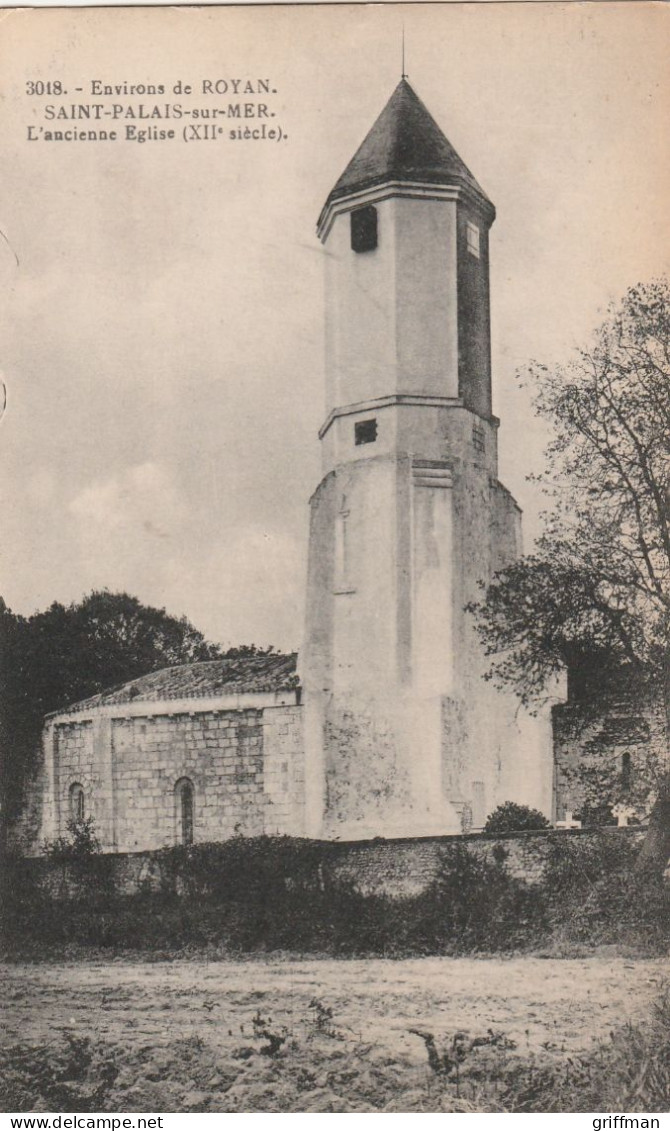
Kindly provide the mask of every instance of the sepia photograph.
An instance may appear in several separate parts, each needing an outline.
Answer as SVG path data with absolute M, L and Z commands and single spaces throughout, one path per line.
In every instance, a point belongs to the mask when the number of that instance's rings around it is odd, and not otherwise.
M 0 853 L 2 860 L 0 1099 L 3 1113 L 144 1113 L 123 1126 L 162 1127 L 162 1113 L 590 1113 L 589 1128 L 659 1127 L 670 1108 L 670 122 L 670 8 L 654 1 L 510 2 L 6 8 L 0 10 Z

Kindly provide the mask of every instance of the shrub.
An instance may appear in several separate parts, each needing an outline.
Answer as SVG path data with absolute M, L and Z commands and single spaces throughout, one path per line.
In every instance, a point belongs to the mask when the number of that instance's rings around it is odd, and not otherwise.
M 469 851 L 467 846 L 459 844 L 443 852 L 439 873 L 427 891 L 413 899 L 411 948 L 424 953 L 464 954 L 479 951 L 503 952 L 530 946 L 541 936 L 544 922 L 544 903 L 541 893 L 509 874 L 504 861 L 485 859 Z
M 667 953 L 670 918 L 670 887 L 657 878 L 643 878 L 633 870 L 640 837 L 607 830 L 581 837 L 555 833 L 525 841 L 520 855 L 509 842 L 471 844 L 457 838 L 438 847 L 438 861 L 432 860 L 429 886 L 401 897 L 381 890 L 363 891 L 338 868 L 339 850 L 310 842 L 266 837 L 167 849 L 156 855 L 160 873 L 158 884 L 132 895 L 119 890 L 119 859 L 110 854 L 66 855 L 44 860 L 14 860 L 2 874 L 5 954 L 22 958 L 60 952 L 72 946 L 143 952 L 164 956 L 202 951 L 224 955 L 280 951 L 305 954 L 400 957 L 410 955 L 492 953 L 551 946 L 566 951 L 605 944 L 647 953 Z
M 508 801 L 498 807 L 489 815 L 484 826 L 484 832 L 495 834 L 549 828 L 551 824 L 540 811 Z
M 66 825 L 68 836 L 58 838 L 52 841 L 45 841 L 43 845 L 44 854 L 51 859 L 85 859 L 100 852 L 101 846 L 95 832 L 94 818 L 90 817 L 86 819 L 79 819 L 71 818 Z
M 543 886 L 549 897 L 549 915 L 554 941 L 595 946 L 600 944 L 632 946 L 643 952 L 655 953 L 667 950 L 668 928 L 670 921 L 670 888 L 659 876 L 644 876 L 635 871 L 635 860 L 639 848 L 633 840 L 604 830 L 595 838 L 556 839 L 551 841 L 545 869 Z

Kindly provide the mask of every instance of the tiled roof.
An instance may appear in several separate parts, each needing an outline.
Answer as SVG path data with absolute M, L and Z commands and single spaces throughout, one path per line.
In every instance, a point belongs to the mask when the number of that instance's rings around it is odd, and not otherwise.
M 336 199 L 389 180 L 423 182 L 434 184 L 462 184 L 471 188 L 490 205 L 490 201 L 407 80 L 403 77 L 386 106 L 330 193 L 323 211 Z
M 219 695 L 260 692 L 275 692 L 294 689 L 300 685 L 297 673 L 297 654 L 258 653 L 247 656 L 224 658 L 170 667 L 153 672 L 79 702 L 52 715 L 73 711 L 89 710 L 100 706 L 138 702 L 211 697 Z

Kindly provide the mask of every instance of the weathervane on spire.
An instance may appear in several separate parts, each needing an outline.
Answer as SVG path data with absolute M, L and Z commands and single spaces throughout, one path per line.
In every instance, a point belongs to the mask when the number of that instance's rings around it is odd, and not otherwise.
M 403 22 L 402 29 L 402 60 L 401 79 L 406 79 L 407 75 L 405 72 L 405 28 Z

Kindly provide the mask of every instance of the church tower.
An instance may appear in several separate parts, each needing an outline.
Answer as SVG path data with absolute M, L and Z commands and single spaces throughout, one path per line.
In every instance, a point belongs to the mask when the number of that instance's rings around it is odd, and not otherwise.
M 528 775 L 514 699 L 497 692 L 481 678 L 487 664 L 465 605 L 481 596 L 479 587 L 520 553 L 520 511 L 497 477 L 497 419 L 492 415 L 488 235 L 495 208 L 404 77 L 326 200 L 316 228 L 325 251 L 326 411 L 320 434 L 324 475 L 311 501 L 306 633 L 301 667 L 305 698 L 307 835 L 347 839 L 456 833 L 481 826 L 487 814 L 503 800 L 528 800 L 546 809 L 546 800 L 518 785 Z

